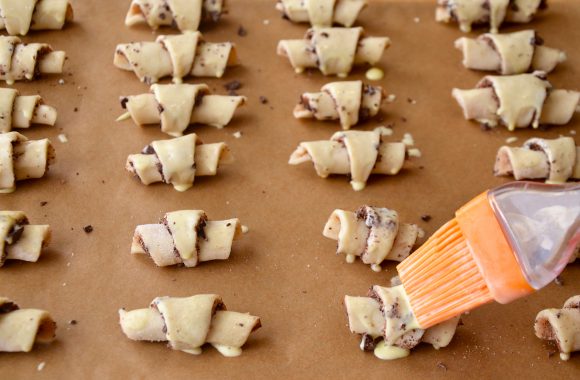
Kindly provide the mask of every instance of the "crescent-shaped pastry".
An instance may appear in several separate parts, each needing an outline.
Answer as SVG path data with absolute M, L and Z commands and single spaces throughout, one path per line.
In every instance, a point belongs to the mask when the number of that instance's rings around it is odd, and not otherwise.
M 503 75 L 511 75 L 537 71 L 542 71 L 548 73 L 554 70 L 556 66 L 566 60 L 566 54 L 560 50 L 544 46 L 543 41 L 533 29 L 507 34 L 484 34 L 475 39 L 466 37 L 459 38 L 455 43 L 455 47 L 463 52 L 463 63 L 466 68 L 485 71 L 496 71 Z
M 346 77 L 356 65 L 368 64 L 373 65 L 380 61 L 384 51 L 390 44 L 390 39 L 386 37 L 363 37 L 363 31 L 362 27 L 352 28 L 340 28 L 315 28 L 308 30 L 304 39 L 294 40 L 280 40 L 277 50 L 278 55 L 287 57 L 297 73 L 301 73 L 308 68 L 317 68 L 325 75 L 336 75 L 340 77 Z
M 291 156 L 289 161 L 289 165 L 297 165 L 307 162 L 313 162 L 316 172 L 320 177 L 325 178 L 332 174 L 343 175 L 350 175 L 351 179 L 350 183 L 355 191 L 364 190 L 367 180 L 371 174 L 395 175 L 399 173 L 403 166 L 406 156 L 406 145 L 401 142 L 396 143 L 384 141 L 383 136 L 378 128 L 373 131 L 353 131 L 337 132 L 328 140 L 305 142 L 301 143 Z
M 539 138 L 533 138 L 525 142 L 522 148 L 518 147 L 502 146 L 498 151 L 494 168 L 494 174 L 497 176 L 514 176 L 515 180 L 532 179 L 547 179 L 547 183 L 564 183 L 571 179 L 580 180 L 580 147 L 577 147 L 573 138 L 569 137 L 559 137 L 561 138 L 551 140 Z
M 561 359 L 565 361 L 569 360 L 572 352 L 576 351 L 580 351 L 580 294 L 567 299 L 562 309 L 547 309 L 540 312 L 536 318 L 534 327 L 536 336 L 541 339 L 555 342 L 560 352 Z
M 48 170 L 50 164 L 54 161 L 55 157 L 54 149 L 48 139 L 30 141 L 24 136 L 16 132 L 11 132 L 0 134 L 0 193 L 12 193 L 16 188 L 16 181 L 42 178 Z
M 188 84 L 171 84 L 167 85 L 153 84 L 151 88 L 151 93 L 122 97 L 121 102 L 122 107 L 127 109 L 127 113 L 119 117 L 118 121 L 131 117 L 136 125 L 155 124 L 161 124 L 161 131 L 175 137 L 181 136 L 190 124 L 204 124 L 222 128 L 231 121 L 237 108 L 245 103 L 246 97 L 240 96 L 211 95 L 208 85 L 202 84 L 198 85 Z
M 455 333 L 460 317 L 454 318 L 425 330 L 421 329 L 411 309 L 408 298 L 402 285 L 390 288 L 378 286 L 372 286 L 367 297 L 359 297 L 345 296 L 344 302 L 351 332 L 362 336 L 360 347 L 362 351 L 373 351 L 376 357 L 383 360 L 392 360 L 408 356 L 411 350 L 422 342 L 430 344 L 436 349 L 446 347 L 451 341 Z
M 0 29 L 5 29 L 9 35 L 26 35 L 31 30 L 58 30 L 63 28 L 65 23 L 73 20 L 73 11 L 72 6 L 68 0 L 0 0 Z
M 282 12 L 284 18 L 296 23 L 309 23 L 313 26 L 320 27 L 330 27 L 335 24 L 350 27 L 355 23 L 360 13 L 368 4 L 368 0 L 279 0 L 275 8 Z
M 575 113 L 580 111 L 580 92 L 567 90 L 554 90 L 542 71 L 531 74 L 522 74 L 510 76 L 488 76 L 483 78 L 474 89 L 470 90 L 453 89 L 452 94 L 463 110 L 464 116 L 467 120 L 474 120 L 493 127 L 501 124 L 506 126 L 510 131 L 531 126 L 536 129 L 541 125 L 564 125 L 570 122 Z
M 125 20 L 125 24 L 130 27 L 139 24 L 147 24 L 154 30 L 163 26 L 175 26 L 181 31 L 198 31 L 201 21 L 218 21 L 224 9 L 224 0 L 132 0 L 130 7 Z
M 17 304 L 5 297 L 0 297 L 0 352 L 30 352 L 35 343 L 47 344 L 52 342 L 55 338 L 56 324 L 48 312 L 36 309 L 20 309 Z
M 380 264 L 386 260 L 401 261 L 408 257 L 419 236 L 420 232 L 418 225 L 400 223 L 398 213 L 394 210 L 369 206 L 362 206 L 356 212 L 352 212 L 338 209 L 333 211 L 324 228 L 323 235 L 328 238 L 338 241 L 337 254 L 344 254 L 348 263 L 353 263 L 356 257 L 360 257 L 365 264 L 369 264 L 373 270 L 381 271 Z
M 28 219 L 24 213 L 20 211 L 0 211 L 0 267 L 3 266 L 6 260 L 18 260 L 30 262 L 37 262 L 43 249 L 49 244 L 51 236 L 51 230 L 49 225 L 30 225 Z
M 538 11 L 546 8 L 547 0 L 438 0 L 436 11 L 436 21 L 446 23 L 457 22 L 463 32 L 470 32 L 473 25 L 478 25 L 489 24 L 491 33 L 498 33 L 499 28 L 504 22 L 515 23 L 527 23 L 531 21 Z
M 343 129 L 348 130 L 350 127 L 355 125 L 377 115 L 384 98 L 384 93 L 382 87 L 363 84 L 362 81 L 330 82 L 322 87 L 321 92 L 301 94 L 300 103 L 294 108 L 294 117 L 299 118 L 314 118 L 318 120 L 339 120 Z
M 145 254 L 150 256 L 158 267 L 182 264 L 188 267 L 195 267 L 201 262 L 216 260 L 227 260 L 230 255 L 233 242 L 242 235 L 241 225 L 238 219 L 232 219 L 220 221 L 209 221 L 205 212 L 200 210 L 184 210 L 169 213 L 157 224 L 140 225 L 136 227 L 131 248 L 131 254 Z
M 213 294 L 203 294 L 184 298 L 170 297 L 159 297 L 153 300 L 149 308 L 129 311 L 119 309 L 120 323 L 123 332 L 129 339 L 139 341 L 168 342 L 170 348 L 191 354 L 198 355 L 202 353 L 202 346 L 207 343 L 212 345 L 223 355 L 227 357 L 233 357 L 241 355 L 243 346 L 251 333 L 261 327 L 260 318 L 246 313 L 227 311 L 225 305 L 220 296 Z
M 172 75 L 174 83 L 181 83 L 183 78 L 188 76 L 201 77 L 212 77 L 221 78 L 228 66 L 236 65 L 237 60 L 235 46 L 231 42 L 217 43 L 211 43 L 203 40 L 201 33 L 197 32 L 186 32 L 180 35 L 158 36 L 154 42 L 139 42 L 117 45 L 114 60 L 115 66 L 121 69 L 134 72 L 142 82 L 150 84 L 155 83 L 160 79 Z
M 140 179 L 143 184 L 147 185 L 158 182 L 172 184 L 177 191 L 185 191 L 192 187 L 196 176 L 216 176 L 219 164 L 226 164 L 232 161 L 229 148 L 225 143 L 204 144 L 198 139 L 196 134 L 190 134 L 185 136 L 167 140 L 154 141 L 143 149 L 142 153 L 130 155 L 127 160 L 126 169 Z
M 0 36 L 0 80 L 4 80 L 11 85 L 18 80 L 31 80 L 43 74 L 58 74 L 62 73 L 66 55 L 64 51 L 54 51 L 50 45 L 42 43 L 23 43 L 18 37 Z
M 38 95 L 30 96 L 20 96 L 17 90 L 9 88 L 0 88 L 0 133 L 10 132 L 14 128 L 28 128 L 33 124 L 37 124 L 53 126 L 57 118 L 57 112 L 55 108 L 43 104 L 42 98 Z

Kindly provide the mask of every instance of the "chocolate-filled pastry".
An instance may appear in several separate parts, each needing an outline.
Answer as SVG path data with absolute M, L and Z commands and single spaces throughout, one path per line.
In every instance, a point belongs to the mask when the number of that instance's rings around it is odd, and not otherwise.
M 346 77 L 351 71 L 353 66 L 367 64 L 373 65 L 380 61 L 384 51 L 391 43 L 388 37 L 363 37 L 363 31 L 362 27 L 352 28 L 340 28 L 313 28 L 307 31 L 304 39 L 294 40 L 280 40 L 277 50 L 278 55 L 287 57 L 297 73 L 301 73 L 308 68 L 317 68 L 325 75 L 336 75 L 340 77 Z
M 353 263 L 356 257 L 360 257 L 363 263 L 371 265 L 372 270 L 381 271 L 380 264 L 386 260 L 401 261 L 408 257 L 419 236 L 420 231 L 417 225 L 400 223 L 398 213 L 392 209 L 374 207 L 365 205 L 359 208 L 356 212 L 352 212 L 338 209 L 333 211 L 324 228 L 323 235 L 328 238 L 338 241 L 337 254 L 344 254 L 348 263 Z
M 321 92 L 301 94 L 300 103 L 294 108 L 294 116 L 297 118 L 314 118 L 318 120 L 339 120 L 343 129 L 348 130 L 352 126 L 364 121 L 377 115 L 384 98 L 384 93 L 382 87 L 363 84 L 362 80 L 361 81 L 337 82 L 329 83 L 323 86 Z
M 580 111 L 580 92 L 567 90 L 554 90 L 542 71 L 531 74 L 522 74 L 510 76 L 485 76 L 477 85 L 475 89 L 467 90 L 453 89 L 452 94 L 463 110 L 464 116 L 467 120 L 474 120 L 492 127 L 499 125 L 505 125 L 511 132 L 517 128 L 526 128 L 530 126 L 537 128 L 541 125 L 564 125 L 570 122 L 575 113 Z
M 373 351 L 376 357 L 383 360 L 390 360 L 402 358 L 408 356 L 411 350 L 422 342 L 430 344 L 436 349 L 448 346 L 455 333 L 460 317 L 454 318 L 425 330 L 422 330 L 413 313 L 405 290 L 402 285 L 388 288 L 375 285 L 370 289 L 368 297 L 359 297 L 345 296 L 344 302 L 349 322 L 350 332 L 362 335 L 360 347 L 364 351 Z
M 126 113 L 116 120 L 120 121 L 131 117 L 136 125 L 155 124 L 161 124 L 161 131 L 175 137 L 181 136 L 190 124 L 204 124 L 222 128 L 231 121 L 237 108 L 245 103 L 246 97 L 240 96 L 211 95 L 208 85 L 202 84 L 197 85 L 189 84 L 170 84 L 166 85 L 154 84 L 151 88 L 151 93 L 122 97 L 120 101 L 123 108 L 127 109 Z
M 556 66 L 566 60 L 566 54 L 562 51 L 554 48 L 543 46 L 544 42 L 533 29 L 518 32 L 505 34 L 484 34 L 475 39 L 466 37 L 462 37 L 455 42 L 455 47 L 463 52 L 463 63 L 466 68 L 485 71 L 495 71 L 503 75 L 519 74 L 536 71 L 542 71 L 548 73 L 554 70 Z
M 143 149 L 142 153 L 129 155 L 126 165 L 126 169 L 137 177 L 143 184 L 147 185 L 158 182 L 172 184 L 177 191 L 185 191 L 192 187 L 196 176 L 216 176 L 219 164 L 226 164 L 232 161 L 228 146 L 224 143 L 203 144 L 198 138 L 196 134 L 190 134 L 185 136 L 167 140 L 154 141 Z
M 16 181 L 42 178 L 47 172 L 50 164 L 54 161 L 55 157 L 54 149 L 48 139 L 37 140 L 33 141 L 16 132 L 11 132 L 0 134 L 0 193 L 10 193 L 16 190 Z
M 515 180 L 532 179 L 547 179 L 547 183 L 564 183 L 571 179 L 580 180 L 580 147 L 577 147 L 573 138 L 569 137 L 561 137 L 553 140 L 538 138 L 534 138 L 530 139 L 524 143 L 523 147 L 518 147 L 502 146 L 498 151 L 494 168 L 494 174 L 497 176 L 514 176 Z
M 18 305 L 9 299 L 0 296 L 0 352 L 30 352 L 35 343 L 46 344 L 50 343 L 55 340 L 56 324 L 47 311 L 35 309 L 20 309 Z
M 201 262 L 216 260 L 227 260 L 230 255 L 233 241 L 242 236 L 241 225 L 238 219 L 232 219 L 220 221 L 209 221 L 205 212 L 200 210 L 184 210 L 167 213 L 161 221 L 157 224 L 140 225 L 135 228 L 131 249 L 131 254 L 145 254 L 150 256 L 158 267 L 182 264 L 188 267 L 195 267 Z
M 202 22 L 217 22 L 222 14 L 225 0 L 132 0 L 130 7 L 125 20 L 125 25 L 130 27 L 139 24 L 148 24 L 151 28 L 155 30 L 160 27 L 165 26 L 175 27 L 182 31 L 197 31 Z
M 32 124 L 36 124 L 53 126 L 57 118 L 57 112 L 55 108 L 43 104 L 43 100 L 39 95 L 27 96 L 21 96 L 17 90 L 9 88 L 0 88 L 0 133 L 10 132 L 14 128 L 29 128 Z
M 275 7 L 282 12 L 284 18 L 296 23 L 309 23 L 313 26 L 320 27 L 329 27 L 335 24 L 350 27 L 355 23 L 358 16 L 363 9 L 368 4 L 368 0 L 279 0 Z
M 43 43 L 23 43 L 18 37 L 0 36 L 0 80 L 4 80 L 10 85 L 19 80 L 32 80 L 36 77 L 46 74 L 58 74 L 62 73 L 66 55 L 64 51 L 54 51 L 50 45 Z
M 289 165 L 297 165 L 307 162 L 313 162 L 316 172 L 320 177 L 325 178 L 332 174 L 343 175 L 350 175 L 351 185 L 355 191 L 364 190 L 367 180 L 371 174 L 396 175 L 402 169 L 406 156 L 406 145 L 401 142 L 386 142 L 379 128 L 373 131 L 353 131 L 337 132 L 328 140 L 305 142 L 301 143 L 291 156 L 289 161 Z
M 536 336 L 541 339 L 555 342 L 560 352 L 561 359 L 565 361 L 569 360 L 572 352 L 576 351 L 580 351 L 580 294 L 567 299 L 562 309 L 547 309 L 540 312 L 536 317 L 534 327 Z
M 24 213 L 20 211 L 0 211 L 0 268 L 4 265 L 6 260 L 18 260 L 30 262 L 37 262 L 43 249 L 49 244 L 51 236 L 51 230 L 49 225 L 30 225 L 28 219 Z
M 202 294 L 184 298 L 170 297 L 159 297 L 154 299 L 148 308 L 129 311 L 119 309 L 120 323 L 123 332 L 129 339 L 139 341 L 167 342 L 170 348 L 191 354 L 198 355 L 202 353 L 202 346 L 207 343 L 215 347 L 225 357 L 235 357 L 241 355 L 243 346 L 251 333 L 261 327 L 260 318 L 246 313 L 228 311 L 220 296 L 213 294 Z
M 73 20 L 73 11 L 72 6 L 68 0 L 0 0 L 0 29 L 5 29 L 9 35 L 26 35 L 31 30 L 58 30 L 63 28 L 65 23 Z
M 457 22 L 463 32 L 470 32 L 473 25 L 486 25 L 488 24 L 492 33 L 498 33 L 499 28 L 504 22 L 509 23 L 527 23 L 531 21 L 539 10 L 545 9 L 547 5 L 547 0 L 438 0 L 436 11 L 436 21 L 446 23 Z
M 155 83 L 160 79 L 172 75 L 174 83 L 181 83 L 183 78 L 190 76 L 199 77 L 212 77 L 221 78 L 225 72 L 226 68 L 237 63 L 235 45 L 229 42 L 221 43 L 211 43 L 203 40 L 201 33 L 197 32 L 186 32 L 179 35 L 158 36 L 154 42 L 137 42 L 117 45 L 114 60 L 115 66 L 121 69 L 134 72 L 142 82 L 150 84 Z

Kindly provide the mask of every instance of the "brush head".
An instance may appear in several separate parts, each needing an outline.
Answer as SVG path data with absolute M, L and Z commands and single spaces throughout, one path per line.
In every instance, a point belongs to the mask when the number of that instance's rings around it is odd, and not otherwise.
M 409 298 L 414 313 L 422 328 L 426 329 L 491 301 L 506 303 L 528 294 L 533 291 L 522 273 L 510 243 L 506 238 L 490 205 L 486 193 L 477 197 L 457 212 L 456 217 L 438 230 L 429 240 L 407 259 L 397 266 L 400 278 Z

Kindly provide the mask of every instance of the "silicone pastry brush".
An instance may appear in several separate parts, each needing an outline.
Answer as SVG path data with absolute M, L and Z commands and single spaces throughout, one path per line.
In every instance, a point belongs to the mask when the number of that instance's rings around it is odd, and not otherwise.
M 563 271 L 580 240 L 580 185 L 549 185 L 526 182 L 514 182 L 482 193 L 456 212 L 456 217 L 443 226 L 418 250 L 396 267 L 407 295 L 413 312 L 420 327 L 425 329 L 487 303 L 494 301 L 504 304 L 525 296 L 548 285 Z

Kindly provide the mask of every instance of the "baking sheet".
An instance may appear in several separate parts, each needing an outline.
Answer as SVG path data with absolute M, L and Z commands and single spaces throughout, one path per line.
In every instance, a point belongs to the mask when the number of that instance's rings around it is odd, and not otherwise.
M 19 184 L 16 193 L 0 197 L 0 209 L 24 209 L 33 223 L 48 223 L 54 228 L 53 242 L 37 264 L 10 262 L 0 272 L 0 294 L 12 298 L 23 307 L 47 308 L 58 322 L 58 340 L 50 345 L 37 347 L 29 354 L 0 354 L 0 379 L 60 378 L 115 379 L 165 378 L 377 378 L 460 377 L 505 378 L 577 378 L 580 367 L 578 354 L 567 363 L 547 355 L 551 348 L 533 336 L 533 321 L 538 310 L 558 306 L 580 290 L 580 265 L 573 265 L 563 273 L 564 286 L 551 285 L 540 293 L 506 306 L 489 305 L 467 315 L 450 347 L 437 351 L 423 344 L 408 358 L 386 363 L 358 350 L 359 338 L 349 333 L 342 303 L 343 295 L 364 295 L 372 284 L 387 285 L 396 272 L 393 264 L 376 274 L 360 262 L 350 265 L 335 255 L 335 243 L 320 235 L 326 219 L 335 207 L 353 210 L 365 203 L 397 209 L 403 221 L 416 222 L 430 234 L 451 217 L 455 209 L 485 189 L 508 181 L 491 175 L 495 152 L 511 136 L 517 136 L 519 145 L 530 136 L 557 137 L 579 129 L 580 116 L 568 126 L 542 131 L 518 131 L 513 135 L 502 129 L 484 132 L 476 124 L 465 121 L 450 94 L 452 87 L 472 88 L 484 74 L 463 69 L 459 51 L 453 50 L 453 41 L 462 35 L 456 26 L 438 25 L 433 19 L 434 1 L 374 1 L 359 19 L 369 35 L 387 35 L 394 41 L 380 65 L 387 74 L 380 84 L 398 97 L 395 103 L 383 106 L 383 123 L 369 122 L 361 128 L 369 130 L 380 124 L 394 124 L 394 141 L 411 132 L 423 155 L 398 177 L 373 177 L 364 192 L 353 193 L 345 177 L 319 179 L 310 165 L 292 167 L 286 164 L 290 154 L 300 141 L 327 139 L 339 128 L 338 124 L 293 119 L 291 112 L 301 92 L 317 90 L 329 80 L 316 72 L 296 76 L 287 61 L 274 53 L 279 38 L 300 38 L 308 27 L 283 21 L 270 0 L 229 0 L 230 13 L 216 26 L 203 32 L 209 41 L 235 41 L 242 65 L 228 71 L 222 80 L 200 80 L 223 95 L 225 82 L 239 80 L 249 101 L 226 129 L 191 127 L 206 142 L 227 141 L 237 159 L 234 165 L 221 168 L 218 177 L 197 179 L 192 190 L 180 194 L 167 185 L 144 187 L 123 170 L 126 157 L 155 139 L 168 138 L 155 126 L 140 128 L 129 122 L 115 123 L 121 111 L 117 98 L 149 90 L 131 73 L 116 69 L 111 63 L 116 43 L 155 39 L 155 34 L 145 27 L 129 29 L 122 24 L 129 1 L 86 1 L 74 1 L 75 22 L 63 31 L 32 33 L 24 41 L 44 41 L 68 52 L 67 72 L 31 83 L 18 83 L 15 87 L 25 95 L 37 91 L 60 112 L 56 128 L 36 127 L 24 133 L 31 138 L 51 137 L 59 159 L 45 179 Z M 118 325 L 117 308 L 145 308 L 156 295 L 186 296 L 206 292 L 221 293 L 229 309 L 262 316 L 263 328 L 252 335 L 241 357 L 227 360 L 210 347 L 200 357 L 170 350 L 163 344 L 133 342 L 124 337 Z M 157 268 L 145 257 L 130 257 L 129 248 L 135 225 L 154 222 L 169 210 L 204 208 L 212 219 L 238 217 L 251 231 L 235 244 L 230 261 L 205 263 L 196 268 Z M 551 1 L 550 8 L 534 24 L 548 45 L 565 49 L 570 59 L 549 77 L 555 87 L 579 89 L 580 1 Z M 66 133 L 69 143 L 59 143 L 57 134 Z M 249 32 L 244 38 L 236 33 L 241 25 Z M 351 78 L 363 78 L 364 70 L 357 70 Z M 427 224 L 420 219 L 424 213 L 433 216 Z M 95 229 L 88 235 L 82 229 L 89 224 Z M 266 105 L 259 103 L 260 95 L 269 98 Z M 36 367 L 44 361 L 46 367 L 39 373 Z M 232 136 L 241 130 L 241 140 Z

